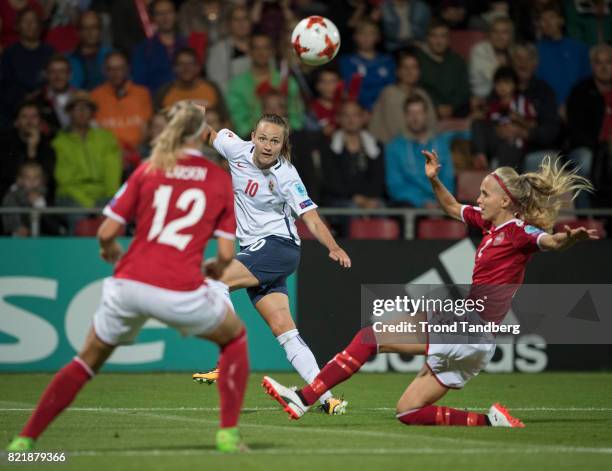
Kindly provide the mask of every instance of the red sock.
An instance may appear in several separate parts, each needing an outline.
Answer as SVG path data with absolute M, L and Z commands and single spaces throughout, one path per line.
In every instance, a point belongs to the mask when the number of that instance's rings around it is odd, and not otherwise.
M 316 402 L 323 393 L 349 378 L 360 369 L 363 364 L 377 351 L 377 345 L 374 333 L 372 327 L 365 327 L 358 332 L 346 349 L 339 353 L 331 360 L 326 364 L 311 384 L 306 386 L 299 391 L 304 399 L 307 405 L 311 405 Z
M 53 378 L 42 395 L 35 410 L 21 432 L 20 436 L 37 439 L 52 421 L 69 405 L 70 405 L 78 393 L 88 380 L 92 378 L 94 373 L 91 370 L 80 358 L 75 357 L 72 361 L 61 369 Z
M 219 371 L 219 377 L 217 384 L 220 397 L 220 413 L 221 417 L 220 424 L 220 428 L 236 427 L 247 384 L 249 369 L 248 349 L 246 332 L 244 328 L 240 335 L 227 344 L 221 349 L 221 353 L 218 365 Z
M 490 425 L 486 415 L 442 406 L 430 405 L 424 407 L 397 415 L 398 420 L 408 425 L 427 425 L 450 426 L 486 426 Z

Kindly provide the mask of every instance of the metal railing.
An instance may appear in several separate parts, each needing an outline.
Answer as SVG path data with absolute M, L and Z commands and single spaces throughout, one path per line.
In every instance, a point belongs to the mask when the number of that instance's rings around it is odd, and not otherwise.
M 324 216 L 357 216 L 361 217 L 376 216 L 398 217 L 403 219 L 404 238 L 410 240 L 415 239 L 416 229 L 416 218 L 426 216 L 444 216 L 444 211 L 436 209 L 398 208 L 381 208 L 371 209 L 349 208 L 319 208 L 319 212 Z M 33 208 L 13 207 L 0 207 L 0 217 L 4 214 L 30 214 L 30 236 L 35 237 L 40 236 L 41 215 L 62 215 L 71 214 L 98 215 L 102 213 L 102 208 L 85 208 L 63 207 Z M 584 209 L 562 210 L 559 216 L 570 217 L 612 217 L 612 208 L 598 208 L 596 209 Z

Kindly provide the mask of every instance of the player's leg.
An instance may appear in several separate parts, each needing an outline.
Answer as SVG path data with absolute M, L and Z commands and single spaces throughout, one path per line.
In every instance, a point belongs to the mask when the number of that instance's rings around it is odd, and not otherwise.
M 307 384 L 313 381 L 320 372 L 315 356 L 301 337 L 290 312 L 289 301 L 287 294 L 283 292 L 272 292 L 262 297 L 255 305 L 256 308 L 268 325 L 279 343 L 285 351 L 288 360 L 294 368 Z M 347 403 L 339 399 L 335 399 L 329 390 L 320 395 L 319 399 L 325 411 L 331 414 L 340 414 L 345 412 Z
M 32 449 L 35 441 L 55 418 L 67 407 L 71 404 L 81 389 L 99 370 L 114 350 L 116 346 L 107 344 L 100 339 L 92 328 L 89 333 L 83 348 L 76 357 L 56 374 L 43 393 L 34 411 L 19 435 L 12 442 L 9 446 L 8 451 L 23 451 Z
M 216 435 L 217 446 L 220 451 L 227 452 L 243 451 L 245 447 L 240 438 L 237 426 L 247 384 L 249 371 L 248 350 L 246 331 L 243 324 L 228 305 L 224 319 L 215 329 L 199 336 L 218 344 L 221 351 L 218 365 L 219 375 L 217 382 L 220 398 L 220 428 Z

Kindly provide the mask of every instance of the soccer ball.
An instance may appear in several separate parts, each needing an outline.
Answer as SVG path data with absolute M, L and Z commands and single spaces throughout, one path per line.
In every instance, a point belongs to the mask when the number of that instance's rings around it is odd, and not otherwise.
M 291 41 L 295 51 L 301 61 L 309 65 L 317 66 L 322 65 L 332 60 L 336 55 L 340 46 L 340 35 L 336 26 L 327 18 L 320 16 L 311 16 L 301 20 L 296 26 L 292 32 Z

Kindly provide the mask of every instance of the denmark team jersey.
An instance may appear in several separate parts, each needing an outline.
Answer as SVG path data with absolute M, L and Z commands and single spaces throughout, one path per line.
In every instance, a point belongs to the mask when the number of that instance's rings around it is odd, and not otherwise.
M 513 297 L 523 280 L 527 263 L 536 251 L 540 250 L 539 241 L 546 233 L 540 229 L 526 224 L 521 219 L 512 219 L 498 226 L 494 226 L 489 222 L 482 219 L 480 207 L 472 206 L 462 206 L 461 213 L 462 220 L 467 224 L 481 229 L 484 236 L 476 251 L 474 267 L 469 297 L 473 299 L 484 299 L 486 308 L 480 315 L 482 319 L 500 324 L 510 309 Z
M 213 144 L 217 151 L 228 160 L 231 171 L 237 222 L 237 236 L 241 246 L 250 245 L 260 239 L 273 235 L 293 240 L 298 246 L 300 242 L 291 211 L 299 216 L 307 211 L 317 208 L 316 204 L 311 200 L 294 166 L 281 157 L 273 167 L 263 170 L 257 167 L 253 161 L 254 146 L 252 142 L 244 141 L 227 128 L 219 131 Z
M 201 286 L 204 280 L 201 270 L 201 264 L 206 244 L 212 235 L 233 240 L 236 228 L 232 189 L 230 177 L 220 167 L 205 159 L 199 151 L 189 149 L 172 171 L 150 170 L 147 162 L 141 164 L 104 209 L 104 215 L 124 224 L 136 220 L 135 236 L 127 252 L 117 264 L 114 274 L 115 278 L 125 278 L 176 291 L 191 291 Z

